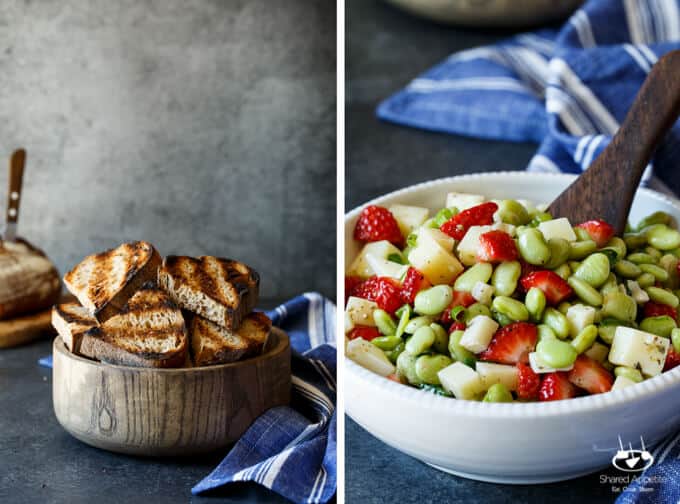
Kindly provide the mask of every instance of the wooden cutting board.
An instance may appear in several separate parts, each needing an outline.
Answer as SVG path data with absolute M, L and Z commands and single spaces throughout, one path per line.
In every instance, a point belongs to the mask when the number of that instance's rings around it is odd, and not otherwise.
M 52 337 L 56 334 L 51 325 L 51 308 L 40 312 L 6 320 L 0 320 L 0 349 L 13 347 L 28 343 L 40 338 Z M 61 303 L 72 302 L 76 299 L 70 295 L 62 295 Z

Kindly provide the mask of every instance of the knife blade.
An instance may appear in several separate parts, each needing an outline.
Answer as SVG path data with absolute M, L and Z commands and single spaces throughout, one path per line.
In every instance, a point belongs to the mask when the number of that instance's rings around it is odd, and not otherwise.
M 17 149 L 12 155 L 10 159 L 9 170 L 9 186 L 7 203 L 6 224 L 4 235 L 4 240 L 12 242 L 16 241 L 17 235 L 17 227 L 21 197 L 24 168 L 25 168 L 26 152 L 24 149 Z

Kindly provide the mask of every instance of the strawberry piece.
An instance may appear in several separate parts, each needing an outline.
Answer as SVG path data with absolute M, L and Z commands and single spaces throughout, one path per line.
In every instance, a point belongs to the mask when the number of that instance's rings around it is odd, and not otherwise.
M 680 354 L 675 349 L 673 345 L 671 345 L 667 354 L 664 366 L 663 371 L 667 371 L 674 368 L 680 364 Z
M 495 230 L 482 234 L 479 238 L 479 249 L 477 255 L 477 261 L 495 263 L 505 261 L 515 261 L 518 257 L 518 252 L 515 242 L 509 234 L 500 230 Z
M 563 301 L 572 295 L 573 291 L 567 282 L 555 273 L 549 270 L 540 270 L 529 274 L 528 276 L 522 278 L 520 282 L 525 291 L 535 286 L 544 292 L 547 302 L 552 305 L 556 305 Z
M 351 291 L 351 295 L 376 302 L 380 308 L 391 314 L 401 307 L 402 303 L 401 294 L 401 290 L 396 281 L 388 277 L 376 277 L 374 276 L 355 286 Z
M 538 393 L 538 401 L 548 401 L 568 399 L 576 396 L 577 390 L 575 386 L 568 380 L 566 372 L 556 372 L 546 374 L 541 383 Z
M 367 341 L 370 341 L 380 336 L 378 329 L 374 327 L 364 326 L 356 326 L 348 333 L 347 337 L 351 340 L 361 338 Z
M 535 400 L 538 396 L 539 389 L 541 384 L 540 376 L 533 371 L 531 367 L 521 362 L 517 362 L 518 376 L 518 382 L 517 395 L 519 399 L 528 400 Z
M 577 225 L 576 227 L 585 229 L 590 236 L 596 243 L 599 248 L 604 247 L 614 235 L 615 231 L 613 227 L 605 221 L 600 219 L 590 220 Z
M 449 324 L 453 322 L 450 313 L 451 309 L 457 306 L 468 307 L 476 302 L 475 298 L 467 291 L 458 291 L 454 290 L 451 304 L 448 307 L 440 316 L 440 321 L 444 324 Z
M 537 329 L 535 325 L 524 322 L 517 322 L 508 325 L 498 330 L 490 342 L 489 347 L 480 354 L 479 359 L 485 361 L 491 361 L 506 364 L 516 364 L 517 362 L 528 363 L 528 354 L 534 350 L 537 342 Z
M 363 282 L 362 278 L 358 276 L 345 276 L 345 305 L 349 297 L 356 286 Z
M 444 223 L 440 228 L 441 231 L 457 240 L 461 240 L 467 232 L 469 228 L 473 226 L 488 225 L 493 224 L 493 216 L 498 208 L 498 204 L 491 202 L 487 202 L 464 210 Z
M 413 304 L 415 298 L 418 292 L 431 286 L 430 282 L 426 279 L 423 274 L 413 267 L 409 267 L 402 283 L 401 296 L 404 303 Z
M 644 304 L 644 318 L 653 317 L 666 315 L 672 318 L 677 321 L 678 319 L 678 314 L 675 308 L 665 304 L 650 301 Z
M 465 330 L 466 326 L 466 324 L 462 322 L 456 322 L 452 324 L 451 325 L 448 332 L 451 333 L 458 330 Z
M 573 368 L 569 371 L 567 376 L 569 381 L 580 388 L 584 389 L 591 394 L 603 393 L 611 390 L 614 379 L 611 373 L 604 368 L 600 363 L 584 355 L 579 355 L 574 364 Z
M 396 220 L 391 212 L 386 208 L 374 205 L 370 205 L 363 209 L 356 224 L 354 231 L 354 238 L 360 241 L 367 242 L 372 242 L 386 240 L 398 246 L 403 245 L 403 236 Z

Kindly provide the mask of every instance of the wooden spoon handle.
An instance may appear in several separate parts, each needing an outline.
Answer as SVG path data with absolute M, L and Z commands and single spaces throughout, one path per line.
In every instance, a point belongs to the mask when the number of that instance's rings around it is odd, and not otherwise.
M 601 218 L 613 225 L 618 235 L 623 232 L 634 196 L 642 175 L 656 148 L 680 115 L 680 49 L 662 56 L 652 68 L 619 129 L 608 146 L 579 178 L 551 204 L 549 210 L 554 216 L 567 217 L 574 224 L 592 219 Z
M 21 197 L 22 185 L 24 169 L 25 165 L 26 153 L 24 149 L 18 149 L 11 156 L 9 168 L 9 180 L 8 201 L 6 219 L 7 224 L 4 238 L 9 241 L 14 241 L 16 238 L 16 228 L 18 220 Z

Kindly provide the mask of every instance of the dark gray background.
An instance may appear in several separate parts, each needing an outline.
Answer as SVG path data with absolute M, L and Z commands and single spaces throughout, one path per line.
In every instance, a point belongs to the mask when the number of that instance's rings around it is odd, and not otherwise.
M 423 71 L 439 62 L 451 53 L 462 49 L 491 43 L 510 34 L 506 32 L 473 31 L 444 27 L 410 17 L 377 0 L 347 0 L 346 76 L 348 81 L 346 111 L 347 174 L 346 204 L 349 209 L 390 191 L 423 181 L 466 173 L 502 170 L 522 170 L 536 149 L 536 145 L 493 142 L 443 134 L 437 134 L 381 122 L 375 118 L 374 111 L 377 104 Z M 556 484 L 527 486 L 496 485 L 459 478 L 436 470 L 383 444 L 347 417 L 346 428 L 346 499 L 348 503 L 371 503 L 394 502 L 403 503 L 454 502 L 494 504 L 507 503 L 588 503 L 611 502 L 616 498 L 608 486 L 599 483 L 598 474 Z M 503 436 L 501 431 L 489 436 Z
M 335 296 L 335 232 L 336 32 L 334 3 L 323 0 L 170 0 L 124 1 L 47 0 L 43 1 L 5 1 L 0 4 L 0 166 L 15 146 L 24 146 L 29 153 L 19 233 L 45 249 L 63 273 L 86 255 L 134 239 L 148 239 L 163 253 L 223 255 L 243 260 L 261 272 L 264 300 L 284 299 L 308 289 Z M 0 168 L 0 205 L 5 208 L 6 171 Z

